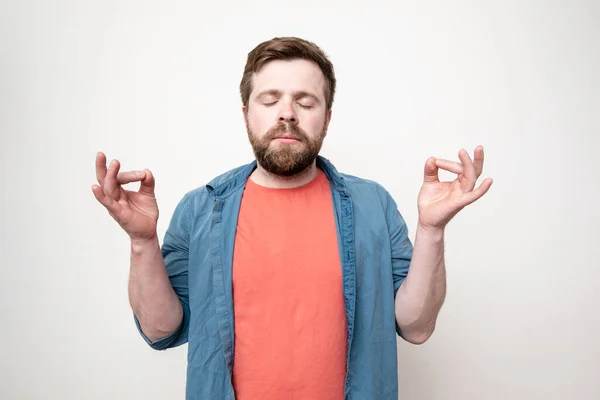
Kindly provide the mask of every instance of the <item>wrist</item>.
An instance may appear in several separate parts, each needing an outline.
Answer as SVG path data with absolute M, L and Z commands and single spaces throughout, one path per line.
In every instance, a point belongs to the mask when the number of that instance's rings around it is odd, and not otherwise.
M 152 236 L 147 238 L 131 238 L 131 248 L 132 252 L 137 253 L 141 253 L 150 248 L 155 248 L 158 244 L 158 237 L 156 233 Z
M 445 227 L 429 226 L 422 224 L 419 222 L 416 233 L 417 236 L 422 237 L 430 238 L 434 240 L 439 241 L 443 240 L 445 231 Z

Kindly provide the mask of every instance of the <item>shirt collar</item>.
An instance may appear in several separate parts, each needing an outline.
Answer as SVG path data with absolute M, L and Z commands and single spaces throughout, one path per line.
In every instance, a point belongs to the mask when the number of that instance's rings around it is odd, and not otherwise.
M 253 161 L 215 178 L 206 185 L 208 191 L 214 198 L 224 198 L 235 192 L 238 189 L 244 186 L 248 178 L 255 169 L 258 161 L 254 160 Z M 333 185 L 334 189 L 345 193 L 346 187 L 343 177 L 329 160 L 319 155 L 316 160 L 317 162 L 317 167 L 323 170 L 328 179 Z

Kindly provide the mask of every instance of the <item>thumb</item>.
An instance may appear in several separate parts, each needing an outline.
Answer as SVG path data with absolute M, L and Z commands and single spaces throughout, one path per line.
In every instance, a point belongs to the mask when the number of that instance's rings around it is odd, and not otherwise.
M 145 175 L 143 179 L 141 180 L 141 184 L 139 189 L 139 193 L 154 196 L 155 182 L 154 176 L 153 175 L 151 171 L 147 169 L 144 170 Z
M 436 164 L 436 160 L 434 157 L 430 157 L 426 162 L 425 164 L 424 173 L 424 182 L 427 183 L 439 182 L 438 171 L 439 170 Z

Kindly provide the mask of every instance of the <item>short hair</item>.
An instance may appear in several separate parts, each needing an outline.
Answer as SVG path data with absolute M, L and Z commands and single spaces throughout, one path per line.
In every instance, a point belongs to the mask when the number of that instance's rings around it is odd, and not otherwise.
M 336 80 L 333 66 L 325 53 L 315 44 L 307 40 L 295 37 L 276 37 L 261 43 L 248 53 L 247 60 L 242 79 L 240 83 L 240 93 L 242 102 L 244 106 L 248 106 L 249 97 L 252 90 L 252 78 L 253 74 L 259 72 L 264 65 L 273 60 L 285 60 L 302 59 L 312 61 L 318 65 L 325 77 L 326 83 L 324 90 L 327 109 L 331 110 L 334 98 L 336 86 Z

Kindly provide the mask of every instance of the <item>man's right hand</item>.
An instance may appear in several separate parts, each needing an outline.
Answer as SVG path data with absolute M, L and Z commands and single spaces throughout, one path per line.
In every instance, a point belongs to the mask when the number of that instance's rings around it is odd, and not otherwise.
M 119 172 L 120 164 L 118 160 L 113 160 L 107 170 L 106 156 L 100 151 L 96 157 L 96 176 L 99 185 L 92 185 L 92 191 L 97 200 L 105 207 L 110 215 L 114 218 L 130 237 L 132 242 L 143 243 L 156 237 L 157 223 L 159 212 L 154 192 L 155 182 L 153 175 L 148 169 L 137 171 Z M 125 190 L 120 186 L 134 182 L 141 182 L 140 189 L 136 191 Z

